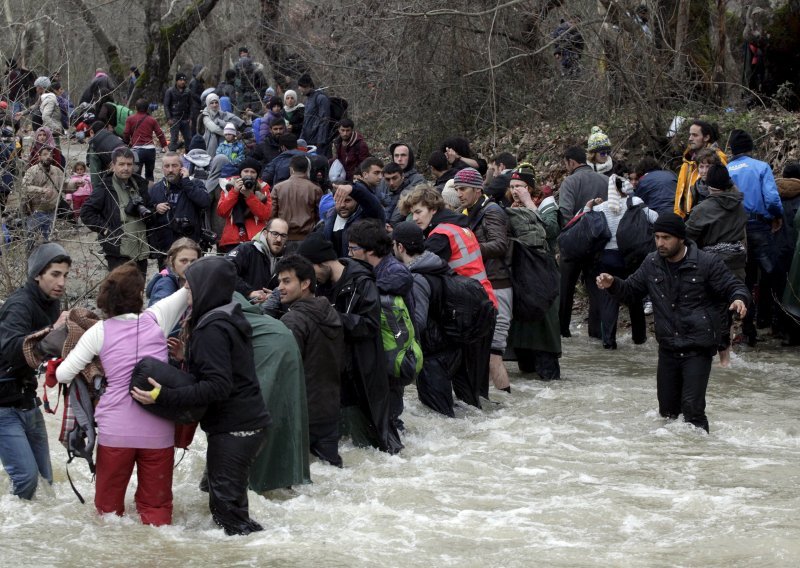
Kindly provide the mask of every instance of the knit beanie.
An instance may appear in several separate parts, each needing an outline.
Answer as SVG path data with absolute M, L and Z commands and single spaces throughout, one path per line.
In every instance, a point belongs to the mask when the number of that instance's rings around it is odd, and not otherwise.
M 28 269 L 27 273 L 29 280 L 37 277 L 53 259 L 59 256 L 68 256 L 66 250 L 59 244 L 50 242 L 41 245 L 32 251 L 28 259 L 27 264 Z
M 36 79 L 34 83 L 34 87 L 38 87 L 46 90 L 50 88 L 51 82 L 49 78 L 45 76 L 41 76 Z
M 313 264 L 321 264 L 328 261 L 337 260 L 337 255 L 331 242 L 324 238 L 321 233 L 312 233 L 300 244 L 297 253 L 308 260 Z
M 483 189 L 483 179 L 480 173 L 474 168 L 469 167 L 458 171 L 454 177 L 454 187 L 468 187 L 472 188 Z
M 536 184 L 535 171 L 532 165 L 525 163 L 513 170 L 511 177 L 512 180 L 520 180 L 526 183 L 531 189 L 536 189 Z
M 597 126 L 593 126 L 588 140 L 587 151 L 592 152 L 611 148 L 611 142 L 607 135 Z
M 224 135 L 231 134 L 236 135 L 237 133 L 236 127 L 231 123 L 227 123 L 224 128 L 223 133 Z
M 735 129 L 730 134 L 729 143 L 732 153 L 734 156 L 751 152 L 754 147 L 753 138 L 746 132 L 739 129 Z
M 393 240 L 405 246 L 412 245 L 422 245 L 424 241 L 424 235 L 422 229 L 415 223 L 407 221 L 396 224 L 391 234 Z
M 672 235 L 682 239 L 686 239 L 686 230 L 683 218 L 673 212 L 661 212 L 653 226 L 653 232 L 656 233 L 660 232 Z
M 211 104 L 212 100 L 213 101 L 219 102 L 219 97 L 216 93 L 212 93 L 208 95 L 207 94 L 205 102 L 207 107 Z
M 186 80 L 186 74 L 182 72 L 178 72 L 175 76 L 175 80 L 176 82 L 180 80 Z
M 731 188 L 732 182 L 726 166 L 714 164 L 709 169 L 706 176 L 706 183 L 708 187 L 718 190 L 727 190 Z
M 247 157 L 239 166 L 239 172 L 240 176 L 244 169 L 253 169 L 260 174 L 261 170 L 261 163 L 257 160 L 251 157 Z
M 442 197 L 445 203 L 448 208 L 453 209 L 460 208 L 461 206 L 460 200 L 458 196 L 458 192 L 454 189 L 454 180 L 452 179 L 446 182 L 444 187 L 442 191 Z

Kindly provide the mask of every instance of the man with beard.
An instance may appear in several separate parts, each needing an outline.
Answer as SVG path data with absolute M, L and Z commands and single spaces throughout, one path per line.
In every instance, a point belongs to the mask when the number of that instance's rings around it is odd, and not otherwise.
M 326 297 L 339 313 L 343 325 L 346 350 L 345 361 L 345 370 L 342 376 L 341 399 L 343 423 L 356 446 L 371 446 L 392 454 L 399 452 L 403 448 L 396 427 L 390 420 L 389 386 L 380 330 L 381 309 L 378 289 L 372 269 L 368 264 L 351 258 L 338 258 L 332 244 L 318 233 L 313 233 L 299 246 L 298 253 L 314 265 L 318 286 L 317 295 Z
M 44 241 L 49 241 L 53 216 L 58 204 L 59 194 L 64 183 L 64 172 L 52 162 L 52 148 L 44 147 L 39 150 L 39 161 L 28 169 L 23 178 L 18 203 L 27 214 L 26 225 L 30 245 L 29 250 L 33 247 L 35 233 L 40 233 Z
M 234 249 L 228 253 L 227 257 L 236 265 L 237 273 L 236 290 L 253 302 L 260 303 L 265 301 L 277 284 L 276 262 L 283 256 L 288 240 L 288 225 L 285 220 L 278 218 L 272 218 L 264 229 L 258 233 L 252 241 L 240 244 Z
M 347 181 L 351 181 L 357 172 L 358 167 L 366 158 L 370 156 L 370 151 L 368 146 L 360 133 L 354 130 L 354 123 L 350 118 L 345 118 L 340 121 L 338 129 L 338 136 L 334 141 L 334 155 L 342 164 L 345 170 Z
M 361 218 L 372 218 L 384 221 L 384 211 L 379 200 L 364 181 L 357 180 L 351 185 L 342 185 L 334 186 L 336 190 L 334 197 L 334 208 L 327 212 L 322 233 L 333 245 L 334 249 L 339 257 L 347 257 L 348 245 L 347 232 L 352 223 Z M 366 169 L 371 170 L 372 166 Z
M 750 296 L 744 283 L 734 276 L 718 256 L 698 249 L 694 242 L 686 240 L 686 229 L 683 219 L 673 212 L 660 214 L 653 227 L 657 251 L 649 254 L 636 272 L 624 280 L 603 272 L 596 277 L 597 288 L 606 289 L 623 302 L 639 301 L 648 293 L 653 302 L 656 338 L 659 344 L 657 375 L 657 389 L 660 415 L 673 420 L 683 413 L 684 420 L 708 432 L 709 426 L 705 411 L 705 395 L 713 357 L 721 339 L 721 325 L 718 305 L 723 302 L 729 303 L 729 310 L 737 313 L 739 317 L 745 317 Z
M 674 199 L 674 212 L 684 218 L 688 215 L 694 205 L 691 189 L 700 177 L 699 166 L 694 157 L 703 149 L 710 148 L 714 150 L 723 165 L 727 165 L 727 158 L 724 152 L 717 146 L 718 131 L 716 126 L 705 121 L 694 120 L 689 127 L 688 146 L 683 155 L 683 162 L 679 174 Z

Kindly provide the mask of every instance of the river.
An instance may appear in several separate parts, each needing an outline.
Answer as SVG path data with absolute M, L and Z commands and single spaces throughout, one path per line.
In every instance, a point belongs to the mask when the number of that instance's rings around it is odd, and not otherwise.
M 313 484 L 266 498 L 250 493 L 251 513 L 267 530 L 247 537 L 227 537 L 211 523 L 206 496 L 196 489 L 204 463 L 204 442 L 201 434 L 176 469 L 174 526 L 159 528 L 142 526 L 136 517 L 99 518 L 91 504 L 93 489 L 85 462 L 74 461 L 69 470 L 89 503 L 80 505 L 65 478 L 65 451 L 57 442 L 57 420 L 47 416 L 56 483 L 27 504 L 8 494 L 8 477 L 0 473 L 0 539 L 4 566 L 144 566 L 397 567 L 659 566 L 758 567 L 800 566 L 800 379 L 798 350 L 767 347 L 734 356 L 732 369 L 713 369 L 708 394 L 709 436 L 680 422 L 667 423 L 658 416 L 655 391 L 655 341 L 636 347 L 623 335 L 618 352 L 610 352 L 581 336 L 564 341 L 563 380 L 551 384 L 523 379 L 511 362 L 513 394 L 492 393 L 495 404 L 483 411 L 462 408 L 457 419 L 444 419 L 419 405 L 412 387 L 407 393 L 405 449 L 398 457 L 343 444 L 344 470 L 312 463 Z M 131 486 L 126 507 L 133 510 Z

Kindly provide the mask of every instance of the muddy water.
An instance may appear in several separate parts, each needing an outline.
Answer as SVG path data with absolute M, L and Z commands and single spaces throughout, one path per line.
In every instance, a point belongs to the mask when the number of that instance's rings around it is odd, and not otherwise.
M 628 337 L 621 340 L 619 352 L 609 353 L 581 336 L 565 341 L 564 381 L 552 384 L 524 380 L 513 370 L 513 395 L 491 394 L 499 403 L 486 410 L 463 409 L 455 421 L 435 416 L 417 403 L 412 389 L 407 395 L 405 450 L 399 457 L 343 445 L 344 471 L 312 463 L 314 484 L 266 499 L 251 493 L 251 514 L 265 525 L 265 532 L 243 538 L 228 538 L 212 525 L 204 495 L 195 488 L 203 467 L 202 436 L 176 469 L 174 526 L 158 529 L 142 526 L 135 517 L 98 518 L 91 505 L 78 504 L 64 475 L 64 450 L 56 443 L 51 448 L 57 483 L 28 504 L 8 495 L 8 478 L 0 473 L 0 541 L 4 566 L 157 566 L 168 562 L 177 566 L 456 566 L 461 567 L 514 566 L 800 566 L 800 404 L 800 355 L 795 351 L 764 348 L 735 356 L 732 370 L 713 370 L 708 397 L 711 436 L 677 422 L 667 423 L 657 415 L 654 374 L 656 354 L 654 342 L 634 349 Z M 77 484 L 90 501 L 94 491 L 84 464 L 70 466 Z M 57 423 L 47 418 L 53 441 Z

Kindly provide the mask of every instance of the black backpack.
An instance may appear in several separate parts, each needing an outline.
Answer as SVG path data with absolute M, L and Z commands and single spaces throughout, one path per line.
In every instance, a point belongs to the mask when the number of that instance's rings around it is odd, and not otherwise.
M 590 259 L 602 251 L 611 238 L 610 230 L 604 212 L 591 210 L 585 213 L 581 213 L 570 221 L 564 228 L 557 238 L 562 261 L 575 262 Z
M 343 119 L 346 115 L 349 105 L 348 101 L 340 97 L 329 97 L 330 111 L 330 121 L 336 123 Z
M 547 312 L 553 304 L 559 293 L 560 272 L 554 258 L 544 250 L 525 246 L 516 239 L 512 239 L 514 243 L 512 253 L 511 276 L 514 300 L 513 304 L 513 318 L 531 322 L 543 319 Z
M 616 236 L 618 251 L 623 255 L 627 269 L 631 272 L 635 271 L 641 264 L 649 253 L 655 250 L 653 226 L 644 210 L 646 206 L 643 202 L 633 206 L 632 197 L 627 198 L 627 208 L 618 225 Z
M 485 337 L 493 332 L 496 318 L 496 311 L 493 305 L 481 283 L 475 279 L 452 273 L 441 277 L 442 287 L 442 300 L 441 328 L 446 337 L 454 343 L 469 344 Z

